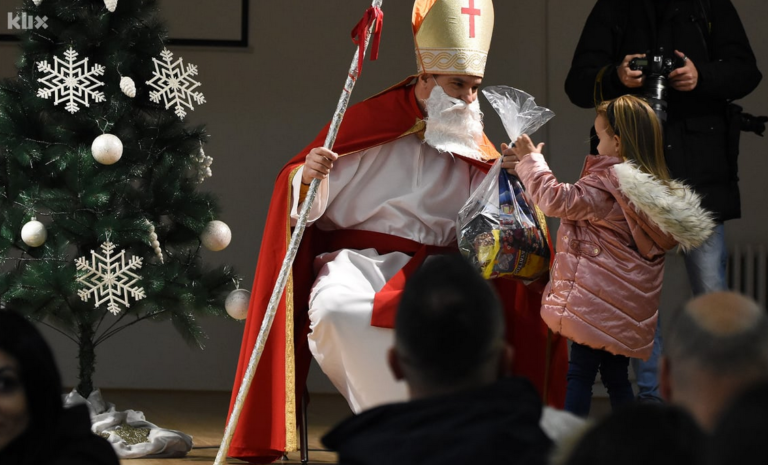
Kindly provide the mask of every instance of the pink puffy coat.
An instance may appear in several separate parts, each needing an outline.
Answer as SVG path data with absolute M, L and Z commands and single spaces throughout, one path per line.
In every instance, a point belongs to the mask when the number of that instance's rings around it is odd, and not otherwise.
M 541 154 L 534 153 L 524 157 L 517 166 L 517 172 L 527 191 L 546 216 L 562 218 L 557 237 L 555 261 L 551 271 L 550 282 L 544 293 L 541 312 L 542 318 L 552 330 L 578 343 L 624 356 L 646 359 L 650 356 L 656 327 L 666 251 L 678 244 L 685 250 L 701 245 L 711 233 L 714 225 L 710 214 L 700 206 L 700 198 L 687 187 L 673 180 L 669 186 L 616 157 L 588 156 L 580 179 L 574 184 L 559 183 Z

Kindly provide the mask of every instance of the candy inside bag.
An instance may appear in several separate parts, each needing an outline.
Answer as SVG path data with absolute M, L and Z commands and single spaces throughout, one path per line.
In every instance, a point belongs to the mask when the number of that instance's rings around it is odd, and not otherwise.
M 501 168 L 501 160 L 497 160 L 483 181 L 460 211 L 457 220 L 457 234 L 460 250 L 478 269 L 485 278 L 507 277 L 531 282 L 548 272 L 551 254 L 547 239 L 545 217 L 533 204 L 519 180 Z M 533 97 L 526 93 L 510 87 L 499 86 L 486 89 L 483 92 L 502 119 L 505 128 L 512 142 L 523 133 L 531 134 L 555 115 L 549 109 L 536 106 Z
M 540 225 L 539 211 L 533 207 L 518 179 L 499 168 L 501 162 L 497 162 L 485 180 L 496 179 L 496 183 L 488 182 L 490 189 L 482 190 L 482 184 L 475 193 L 487 194 L 473 199 L 459 213 L 459 249 L 478 269 L 485 278 L 508 277 L 531 282 L 549 271 L 550 251 L 544 230 Z

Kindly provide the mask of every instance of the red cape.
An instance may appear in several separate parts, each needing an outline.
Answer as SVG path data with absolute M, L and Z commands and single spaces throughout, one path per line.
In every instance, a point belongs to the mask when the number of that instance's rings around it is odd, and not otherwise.
M 297 425 L 298 401 L 304 391 L 311 358 L 308 345 L 309 320 L 307 314 L 310 289 L 315 278 L 312 264 L 315 256 L 328 250 L 322 234 L 313 227 L 308 227 L 293 265 L 292 272 L 277 311 L 273 325 L 231 443 L 228 455 L 256 463 L 269 463 L 282 456 L 284 452 L 297 450 Z M 495 280 L 496 287 L 505 305 L 507 314 L 507 336 L 515 350 L 514 372 L 530 379 L 541 393 L 547 391 L 547 403 L 560 408 L 564 404 L 567 363 L 566 340 L 552 335 L 548 362 L 547 328 L 539 316 L 541 294 L 516 281 L 508 280 Z M 292 177 L 312 148 L 323 146 L 328 129 L 327 125 L 313 142 L 292 159 L 278 175 L 263 235 L 230 407 L 230 414 L 242 381 L 290 239 L 290 193 Z M 417 104 L 412 86 L 408 86 L 409 79 L 367 100 L 348 108 L 333 150 L 341 156 L 371 148 L 417 132 L 423 128 L 423 115 Z M 464 159 L 487 172 L 491 164 Z M 497 158 L 498 154 L 487 139 L 485 151 Z

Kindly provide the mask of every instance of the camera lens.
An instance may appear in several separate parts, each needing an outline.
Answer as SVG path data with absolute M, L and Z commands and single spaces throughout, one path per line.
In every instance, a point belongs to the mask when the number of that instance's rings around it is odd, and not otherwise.
M 741 113 L 741 131 L 752 132 L 758 135 L 762 136 L 766 129 L 765 121 L 765 117 L 756 117 L 748 113 Z

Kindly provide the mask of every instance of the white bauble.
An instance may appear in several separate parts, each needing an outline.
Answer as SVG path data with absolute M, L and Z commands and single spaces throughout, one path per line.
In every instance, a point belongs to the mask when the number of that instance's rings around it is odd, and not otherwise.
M 39 6 L 42 2 L 42 0 L 33 0 L 33 3 L 36 5 L 34 6 Z
M 118 1 L 119 0 L 104 0 L 105 5 L 109 12 L 114 12 L 116 8 Z
M 47 240 L 47 232 L 44 225 L 33 217 L 29 222 L 24 225 L 21 232 L 21 236 L 24 243 L 31 247 L 39 247 Z
M 95 160 L 100 163 L 106 165 L 111 165 L 117 162 L 121 158 L 123 150 L 123 144 L 119 138 L 111 134 L 102 134 L 95 139 L 92 145 L 92 154 Z
M 240 320 L 246 319 L 248 311 L 250 298 L 250 292 L 244 289 L 236 289 L 229 294 L 225 301 L 225 308 L 227 312 L 233 319 Z
M 201 235 L 201 239 L 204 246 L 211 251 L 220 251 L 226 248 L 229 244 L 231 240 L 231 231 L 227 224 L 219 220 L 215 220 L 208 223 Z
M 129 97 L 134 98 L 136 94 L 136 89 L 134 81 L 130 77 L 124 76 L 121 80 L 119 86 L 123 93 Z

